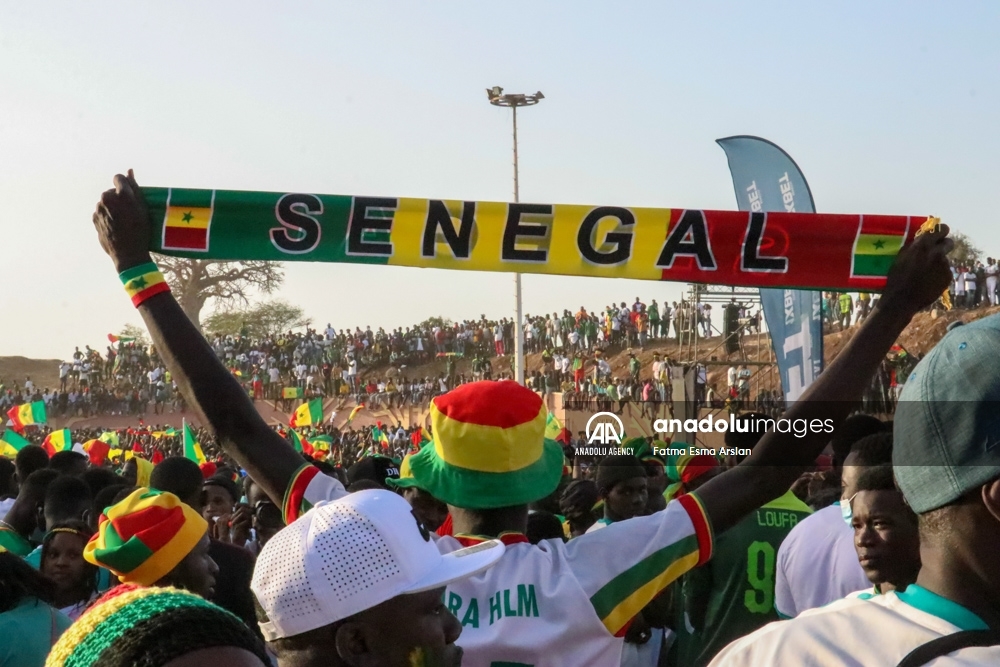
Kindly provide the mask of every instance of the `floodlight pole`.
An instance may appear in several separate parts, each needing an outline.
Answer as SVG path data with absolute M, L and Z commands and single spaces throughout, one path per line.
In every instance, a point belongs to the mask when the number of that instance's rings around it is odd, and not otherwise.
M 519 204 L 519 172 L 517 126 L 517 108 L 521 106 L 531 106 L 536 104 L 545 97 L 540 91 L 532 95 L 524 94 L 503 94 L 503 89 L 498 86 L 487 90 L 490 103 L 495 106 L 511 107 L 513 115 L 513 156 L 514 178 L 514 202 Z M 514 368 L 516 381 L 521 384 L 525 383 L 524 341 L 521 273 L 514 273 L 515 297 L 515 328 L 514 335 L 515 351 L 515 364 Z

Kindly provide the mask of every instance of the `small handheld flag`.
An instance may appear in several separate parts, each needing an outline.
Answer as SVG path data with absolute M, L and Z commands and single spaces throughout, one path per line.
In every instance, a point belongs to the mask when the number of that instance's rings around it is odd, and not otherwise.
M 49 433 L 43 441 L 42 446 L 48 453 L 50 457 L 59 452 L 72 450 L 72 437 L 69 429 L 61 429 Z
M 13 429 L 8 429 L 0 438 L 0 454 L 7 457 L 12 458 L 16 457 L 17 453 L 24 447 L 31 443 Z
M 201 465 L 207 462 L 201 446 L 190 427 L 185 421 L 183 424 L 183 432 L 184 454 L 185 457 Z
M 295 430 L 291 430 L 290 433 L 292 447 L 298 452 L 312 456 L 314 452 L 314 449 L 312 445 L 309 441 L 298 434 Z
M 43 400 L 12 407 L 7 414 L 16 430 L 23 431 L 24 426 L 46 423 L 47 419 L 46 415 L 45 404 Z
M 360 403 L 350 412 L 346 423 L 349 424 L 351 423 L 358 413 L 361 410 L 365 407 L 364 402 Z
M 316 399 L 312 399 L 297 408 L 290 418 L 289 425 L 293 428 L 304 426 L 317 425 L 321 423 L 323 418 L 323 402 L 321 397 Z
M 82 447 L 89 457 L 91 465 L 97 467 L 102 466 L 107 458 L 111 448 L 109 444 L 97 439 L 91 439 L 84 443 Z

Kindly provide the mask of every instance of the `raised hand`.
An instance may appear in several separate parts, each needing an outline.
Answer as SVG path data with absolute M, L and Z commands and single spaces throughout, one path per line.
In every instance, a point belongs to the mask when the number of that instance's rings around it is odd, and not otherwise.
M 878 305 L 882 308 L 890 307 L 900 309 L 904 314 L 912 315 L 935 302 L 950 285 L 952 278 L 947 256 L 954 244 L 953 240 L 948 238 L 949 228 L 942 224 L 934 231 L 922 235 L 899 253 L 889 273 L 886 285 Z
M 104 191 L 92 217 L 102 247 L 111 258 L 119 273 L 129 268 L 151 261 L 149 250 L 151 238 L 151 228 L 148 210 L 131 168 L 126 176 L 119 174 L 114 177 L 114 189 Z

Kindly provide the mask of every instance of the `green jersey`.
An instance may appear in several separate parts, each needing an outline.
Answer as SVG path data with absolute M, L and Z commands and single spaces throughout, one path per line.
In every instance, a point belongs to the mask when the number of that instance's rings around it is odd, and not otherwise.
M 670 664 L 699 667 L 708 664 L 717 653 L 732 641 L 746 635 L 779 618 L 774 607 L 775 570 L 776 556 L 780 543 L 795 525 L 811 513 L 811 509 L 790 492 L 765 505 L 716 538 L 711 561 L 689 572 L 676 584 L 672 617 L 677 638 L 670 651 Z

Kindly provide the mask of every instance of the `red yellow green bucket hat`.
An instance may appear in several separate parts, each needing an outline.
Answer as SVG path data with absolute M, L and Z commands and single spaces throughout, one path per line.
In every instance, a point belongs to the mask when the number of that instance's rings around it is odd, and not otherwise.
M 432 442 L 407 459 L 413 483 L 447 504 L 466 509 L 488 509 L 526 504 L 546 497 L 556 489 L 562 477 L 564 454 L 559 444 L 544 437 L 548 411 L 539 395 L 511 380 L 471 382 L 432 400 L 430 412 L 433 435 Z

